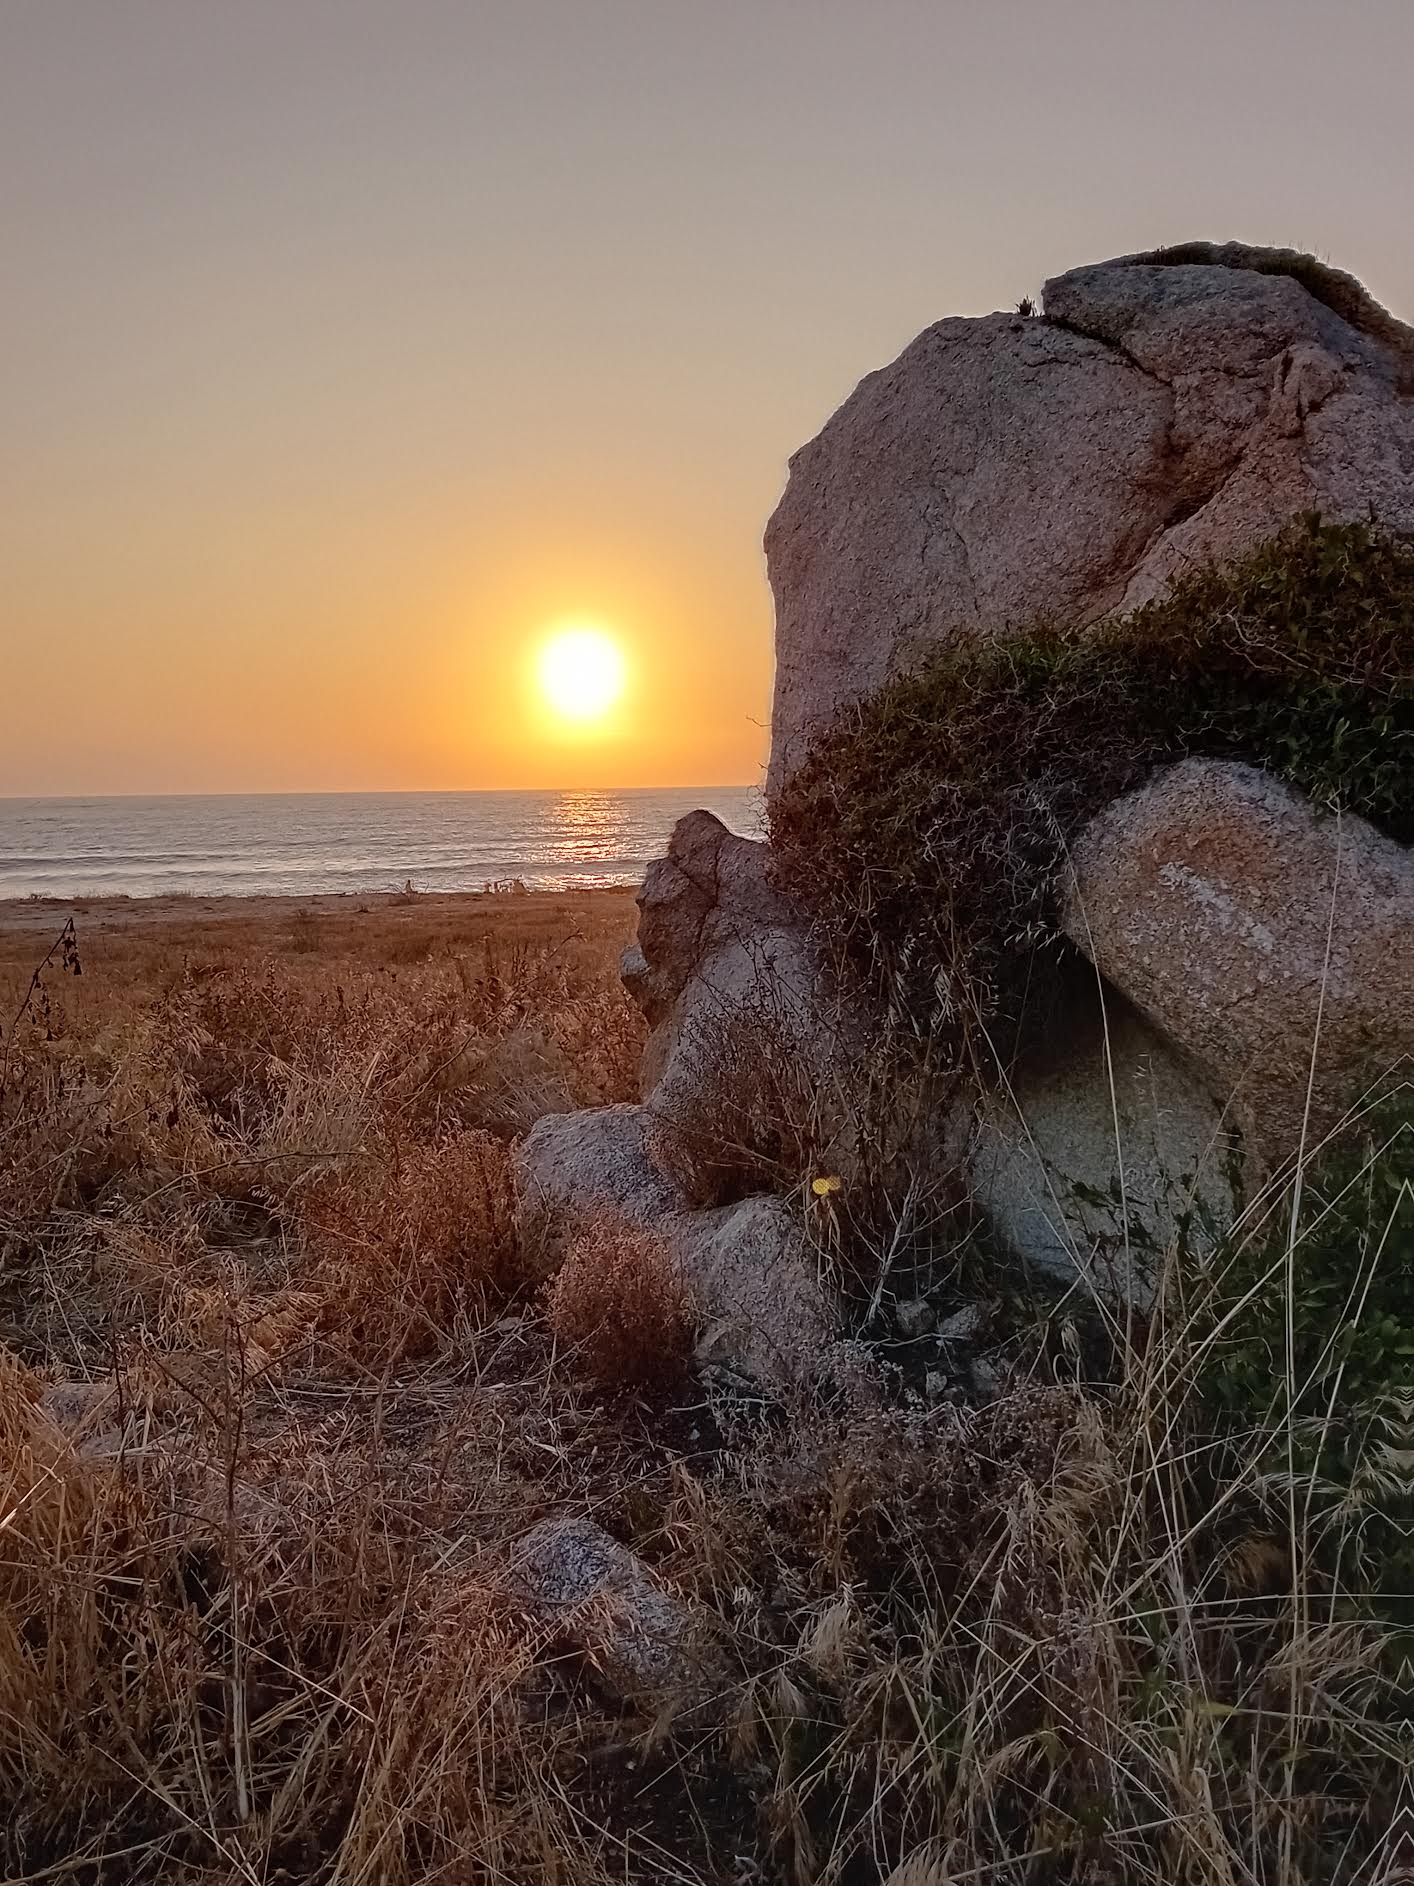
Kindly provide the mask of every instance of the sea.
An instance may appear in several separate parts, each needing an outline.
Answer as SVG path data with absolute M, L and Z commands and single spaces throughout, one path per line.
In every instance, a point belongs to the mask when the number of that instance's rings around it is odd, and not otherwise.
M 683 814 L 704 806 L 741 836 L 760 836 L 764 815 L 759 788 L 661 789 L 56 798 L 0 798 L 0 898 L 242 894 L 302 894 L 401 890 L 452 891 L 513 886 L 556 889 L 636 884 Z

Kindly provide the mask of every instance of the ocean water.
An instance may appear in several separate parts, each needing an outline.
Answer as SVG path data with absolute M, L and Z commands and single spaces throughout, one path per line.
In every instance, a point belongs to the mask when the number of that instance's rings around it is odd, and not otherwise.
M 648 861 L 660 854 L 678 817 L 704 806 L 743 836 L 759 836 L 763 813 L 758 788 L 676 788 L 603 791 L 522 791 L 0 799 L 0 897 L 101 895 L 310 893 L 401 889 L 409 880 L 420 890 L 464 890 L 516 879 L 533 889 L 637 883 Z

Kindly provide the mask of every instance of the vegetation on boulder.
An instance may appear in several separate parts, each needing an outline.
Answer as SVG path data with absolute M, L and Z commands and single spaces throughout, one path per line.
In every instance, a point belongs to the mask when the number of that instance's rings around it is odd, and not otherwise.
M 1196 754 L 1251 761 L 1300 789 L 1318 805 L 1358 813 L 1404 844 L 1414 841 L 1414 539 L 1360 523 L 1330 524 L 1311 514 L 1239 561 L 1199 571 L 1132 615 L 1082 629 L 1039 625 L 1002 640 L 957 642 L 848 711 L 783 787 L 772 808 L 771 840 L 786 887 L 809 903 L 824 930 L 873 978 L 909 1026 L 1012 1012 L 1033 971 L 1038 947 L 1054 941 L 1069 838 L 1110 800 L 1141 785 L 1160 765 Z

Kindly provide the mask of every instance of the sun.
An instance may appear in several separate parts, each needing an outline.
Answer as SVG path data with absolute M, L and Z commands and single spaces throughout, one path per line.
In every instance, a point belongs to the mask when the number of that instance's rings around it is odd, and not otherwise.
M 543 696 L 553 711 L 565 719 L 583 723 L 600 719 L 622 694 L 625 682 L 625 662 L 620 648 L 610 636 L 597 628 L 576 626 L 557 631 L 540 651 L 537 674 Z

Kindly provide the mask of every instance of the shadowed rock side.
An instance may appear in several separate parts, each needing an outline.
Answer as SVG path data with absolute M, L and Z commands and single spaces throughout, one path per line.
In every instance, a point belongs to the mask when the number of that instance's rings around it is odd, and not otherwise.
M 1024 1050 L 1008 1077 L 981 1100 L 969 1162 L 970 1186 L 1000 1245 L 1028 1268 L 1066 1284 L 1078 1278 L 1101 1295 L 1148 1303 L 1158 1262 L 1181 1220 L 1190 1225 L 1189 1244 L 1203 1249 L 1230 1223 L 1240 1197 L 1241 1143 L 1211 1091 L 1189 1065 L 1124 1000 L 1086 969 L 1067 993 L 1063 1026 L 1047 1032 Z
M 1076 269 L 1045 284 L 1044 315 L 947 319 L 926 330 L 889 366 L 867 377 L 812 442 L 794 456 L 787 488 L 765 534 L 776 607 L 776 678 L 769 785 L 773 792 L 803 757 L 813 734 L 928 649 L 965 633 L 995 638 L 1039 620 L 1081 625 L 1155 597 L 1176 572 L 1253 546 L 1297 513 L 1316 508 L 1332 519 L 1374 516 L 1392 528 L 1414 528 L 1414 337 L 1346 277 L 1287 252 L 1193 244 L 1166 261 L 1164 251 Z

